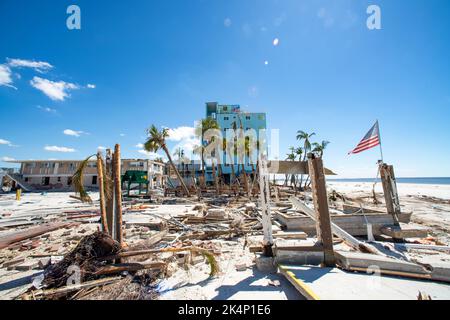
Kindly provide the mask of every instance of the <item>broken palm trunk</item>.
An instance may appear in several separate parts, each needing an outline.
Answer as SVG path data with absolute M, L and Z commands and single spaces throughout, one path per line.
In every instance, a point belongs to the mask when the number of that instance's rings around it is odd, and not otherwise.
M 115 201 L 114 205 L 115 227 L 115 235 L 114 239 L 119 242 L 120 246 L 124 245 L 123 244 L 122 221 L 122 201 L 121 178 L 121 164 L 120 149 L 120 145 L 116 144 L 115 149 L 113 160 L 114 187 L 114 197 Z
M 263 242 L 263 255 L 269 257 L 273 257 L 272 245 L 273 247 L 273 242 L 272 225 L 270 207 L 270 188 L 269 175 L 267 167 L 267 162 L 264 156 L 260 156 L 259 163 L 259 175 L 260 195 L 260 199 L 262 211 L 262 215 L 263 235 L 264 233 Z
M 98 152 L 97 155 L 97 161 L 98 179 L 100 202 L 101 223 L 103 232 L 108 233 L 107 217 L 106 208 L 105 186 L 105 173 L 103 164 L 103 160 L 100 152 Z

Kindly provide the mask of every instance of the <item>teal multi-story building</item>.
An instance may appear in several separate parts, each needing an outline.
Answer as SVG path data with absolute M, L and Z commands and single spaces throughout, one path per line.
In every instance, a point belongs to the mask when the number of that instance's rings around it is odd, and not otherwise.
M 254 138 L 258 141 L 262 139 L 260 130 L 266 130 L 266 113 L 255 113 L 242 111 L 239 105 L 222 105 L 216 102 L 208 102 L 206 105 L 206 117 L 210 117 L 216 120 L 222 133 L 223 138 L 227 138 L 227 130 L 240 129 L 247 133 L 253 129 L 256 136 Z M 245 171 L 250 175 L 256 167 L 256 163 L 258 148 L 262 147 L 266 148 L 267 146 L 258 143 L 257 147 L 253 147 L 252 154 L 247 154 L 244 158 L 238 159 L 238 156 L 234 155 L 230 157 L 226 150 L 224 150 L 221 168 L 226 180 L 228 180 L 232 171 L 231 165 L 233 165 L 236 175 L 239 175 L 242 171 L 242 163 L 243 161 Z M 207 180 L 212 180 L 212 172 L 210 167 L 206 167 Z

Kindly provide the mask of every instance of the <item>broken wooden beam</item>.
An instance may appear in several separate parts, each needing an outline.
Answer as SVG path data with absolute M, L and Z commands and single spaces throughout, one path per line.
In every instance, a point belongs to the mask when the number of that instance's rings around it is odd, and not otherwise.
M 374 235 L 381 235 L 380 227 L 390 225 L 394 225 L 392 215 L 385 213 L 383 214 L 355 214 L 331 215 L 331 221 L 354 236 L 367 236 L 367 223 L 372 224 L 372 231 Z M 316 235 L 316 231 L 315 222 L 307 216 L 297 215 L 291 215 L 277 211 L 274 217 L 289 231 L 302 231 L 306 233 L 310 236 Z M 411 213 L 401 213 L 399 216 L 399 220 L 403 223 L 409 223 L 411 218 Z
M 410 226 L 408 225 L 401 224 L 398 226 L 385 226 L 380 229 L 381 233 L 395 239 L 416 238 L 424 238 L 428 236 L 428 229 L 423 227 Z
M 335 224 L 331 222 L 331 227 L 333 234 L 344 240 L 346 243 L 355 249 L 365 252 L 369 252 L 375 254 L 384 255 L 374 247 L 355 238 L 344 230 Z M 290 199 L 294 206 L 295 207 L 306 214 L 312 219 L 316 222 L 316 218 L 314 210 L 310 208 L 300 201 L 295 197 L 291 197 Z
M 6 236 L 0 237 L 0 249 L 6 248 L 12 244 L 19 242 L 23 240 L 30 239 L 52 231 L 67 227 L 73 224 L 72 222 L 56 222 L 54 223 L 50 223 L 44 224 L 39 226 L 26 229 L 21 231 L 15 232 Z

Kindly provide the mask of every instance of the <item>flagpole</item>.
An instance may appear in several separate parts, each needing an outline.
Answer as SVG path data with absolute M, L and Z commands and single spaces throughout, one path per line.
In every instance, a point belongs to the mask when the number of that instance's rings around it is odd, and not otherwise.
M 379 123 L 377 118 L 376 122 L 378 127 L 378 133 L 380 150 L 382 164 L 384 164 L 383 152 L 382 147 L 382 145 L 381 136 Z

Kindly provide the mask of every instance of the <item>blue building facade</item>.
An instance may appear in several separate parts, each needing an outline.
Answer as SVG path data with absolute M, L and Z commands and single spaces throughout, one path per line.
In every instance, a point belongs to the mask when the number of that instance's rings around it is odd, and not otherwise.
M 232 171 L 232 164 L 237 177 L 243 171 L 242 164 L 244 164 L 244 169 L 250 175 L 256 167 L 256 161 L 259 147 L 266 148 L 267 146 L 261 142 L 263 138 L 260 134 L 264 134 L 261 130 L 266 130 L 267 126 L 265 113 L 243 112 L 239 105 L 222 105 L 216 102 L 208 102 L 206 105 L 206 117 L 210 117 L 216 120 L 222 133 L 223 138 L 229 137 L 233 133 L 227 130 L 235 131 L 241 129 L 243 133 L 246 137 L 250 136 L 253 142 L 251 154 L 246 154 L 244 158 L 228 154 L 224 150 L 221 168 L 226 180 Z M 207 176 L 207 180 L 213 180 L 211 168 L 208 165 L 206 169 Z

